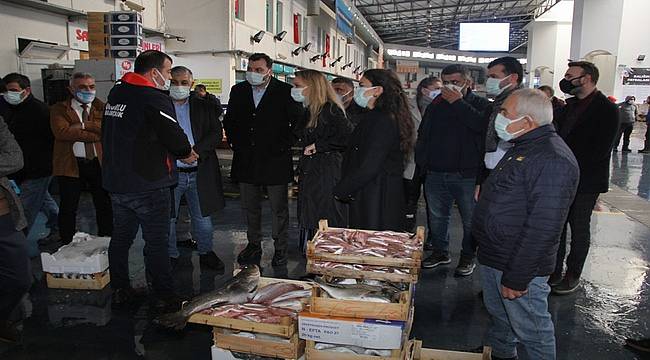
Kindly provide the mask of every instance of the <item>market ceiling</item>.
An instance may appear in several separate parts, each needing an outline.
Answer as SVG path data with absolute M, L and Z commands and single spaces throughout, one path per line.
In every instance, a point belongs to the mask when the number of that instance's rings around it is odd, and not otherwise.
M 522 27 L 561 0 L 354 0 L 354 3 L 384 42 L 429 47 L 453 49 L 458 49 L 459 23 L 464 22 L 510 22 L 510 50 L 525 50 L 527 41 L 527 31 Z

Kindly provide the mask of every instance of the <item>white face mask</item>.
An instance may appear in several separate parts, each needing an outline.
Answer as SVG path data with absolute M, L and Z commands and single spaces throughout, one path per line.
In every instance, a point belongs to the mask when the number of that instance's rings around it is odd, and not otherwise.
M 465 87 L 465 85 L 461 86 L 456 85 L 452 84 L 446 84 L 444 86 L 452 90 L 455 90 L 462 93 L 462 92 Z
M 256 86 L 262 85 L 265 81 L 265 78 L 268 74 L 268 72 L 264 74 L 260 74 L 252 71 L 247 71 L 246 74 L 246 79 L 251 85 Z
M 440 89 L 436 89 L 434 90 L 430 90 L 428 93 L 428 97 L 432 99 L 434 99 L 439 95 L 441 94 L 441 90 Z
M 174 100 L 178 100 L 178 101 L 186 99 L 190 96 L 190 87 L 188 86 L 170 86 L 169 91 L 170 91 L 170 95 Z
M 488 78 L 486 81 L 486 92 L 490 95 L 497 96 L 499 95 L 505 90 L 513 84 L 509 84 L 502 88 L 500 86 L 501 82 L 506 79 L 507 79 L 512 75 L 509 75 L 501 79 L 493 78 Z
M 511 124 L 522 120 L 526 118 L 526 115 L 513 120 L 509 119 L 502 114 L 498 113 L 495 120 L 495 129 L 498 136 L 500 138 L 504 141 L 509 141 L 517 137 L 520 133 L 524 131 L 524 129 L 520 129 L 520 130 L 514 133 L 509 133 L 506 128 Z
M 291 89 L 291 95 L 294 101 L 301 103 L 306 104 L 306 97 L 303 93 L 304 89 L 308 88 L 306 87 L 295 87 Z
M 155 84 L 158 89 L 163 90 L 169 90 L 171 83 L 171 79 L 166 79 L 158 69 L 154 68 L 156 75 L 161 79 L 157 80 L 154 76 L 153 79 Z
M 21 90 L 23 91 L 8 91 L 3 94 L 5 101 L 11 105 L 17 105 L 24 101 L 25 97 L 22 96 L 25 94 L 25 90 Z

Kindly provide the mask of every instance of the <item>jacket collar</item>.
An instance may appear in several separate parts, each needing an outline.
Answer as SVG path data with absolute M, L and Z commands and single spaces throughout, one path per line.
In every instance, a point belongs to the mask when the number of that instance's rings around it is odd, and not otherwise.
M 139 74 L 132 72 L 126 74 L 122 77 L 121 81 L 132 85 L 138 86 L 142 86 L 156 88 L 155 84 L 153 84 L 150 80 Z
M 535 141 L 541 138 L 546 138 L 557 132 L 552 124 L 547 125 L 541 126 L 525 134 L 510 141 L 511 142 L 517 145 L 520 145 L 526 143 Z

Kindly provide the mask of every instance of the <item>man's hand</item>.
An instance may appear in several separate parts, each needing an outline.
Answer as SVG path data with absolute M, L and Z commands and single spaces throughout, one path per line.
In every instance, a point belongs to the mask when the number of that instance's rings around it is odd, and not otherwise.
M 501 293 L 504 298 L 511 300 L 513 300 L 523 296 L 527 294 L 528 290 L 520 291 L 514 290 L 502 285 L 501 288 Z
M 444 85 L 441 89 L 441 94 L 444 100 L 451 104 L 463 98 L 463 94 L 461 92 L 454 89 L 451 89 L 445 86 Z
M 194 163 L 198 160 L 199 156 L 194 150 L 192 150 L 190 155 L 186 158 L 185 159 L 181 159 L 181 162 L 190 165 Z
M 475 187 L 474 194 L 474 198 L 475 202 L 478 202 L 480 194 L 481 189 L 481 185 L 476 185 Z
M 316 148 L 315 144 L 308 145 L 310 146 L 305 147 L 304 151 L 304 155 L 308 156 L 313 155 L 316 153 Z

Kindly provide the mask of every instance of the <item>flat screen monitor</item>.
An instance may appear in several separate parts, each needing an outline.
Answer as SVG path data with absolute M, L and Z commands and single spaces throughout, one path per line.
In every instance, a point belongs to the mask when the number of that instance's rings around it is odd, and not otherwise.
M 468 51 L 509 51 L 509 23 L 460 23 L 459 50 Z

